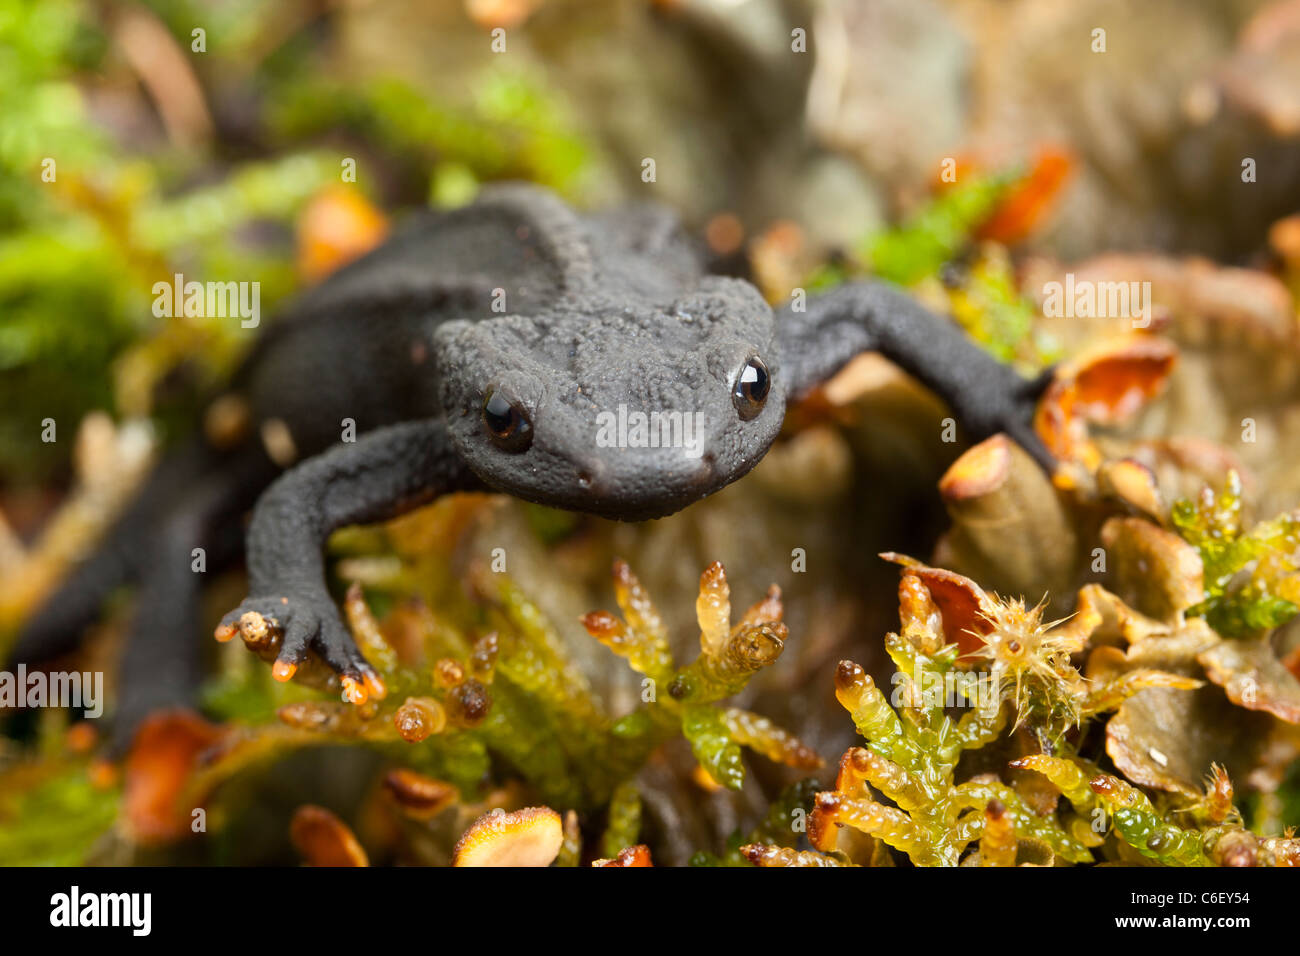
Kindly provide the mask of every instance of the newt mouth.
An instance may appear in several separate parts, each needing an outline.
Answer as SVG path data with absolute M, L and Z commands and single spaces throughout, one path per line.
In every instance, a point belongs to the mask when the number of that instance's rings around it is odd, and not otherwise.
M 607 464 L 585 470 L 586 483 L 582 488 L 581 510 L 614 520 L 631 521 L 650 520 L 669 516 L 714 493 L 745 474 L 750 468 L 729 471 L 720 469 L 715 454 L 708 452 L 695 459 L 682 458 L 672 467 L 665 467 L 660 459 L 653 466 L 648 462 L 621 462 L 612 468 Z

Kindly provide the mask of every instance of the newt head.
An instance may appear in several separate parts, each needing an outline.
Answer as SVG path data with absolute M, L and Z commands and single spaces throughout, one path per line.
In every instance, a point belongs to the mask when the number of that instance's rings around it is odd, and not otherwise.
M 774 315 L 753 286 L 738 279 L 707 277 L 670 302 L 658 303 L 641 295 L 602 294 L 594 301 L 560 300 L 555 309 L 539 316 L 505 315 L 486 320 L 445 322 L 435 333 L 442 402 L 451 438 L 461 459 L 487 484 L 529 501 L 625 520 L 640 520 L 674 513 L 744 475 L 762 458 L 781 427 L 787 397 L 776 360 Z

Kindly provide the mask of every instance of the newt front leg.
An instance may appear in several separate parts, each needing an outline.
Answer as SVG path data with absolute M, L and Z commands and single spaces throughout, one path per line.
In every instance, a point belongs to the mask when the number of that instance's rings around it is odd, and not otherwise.
M 269 625 L 279 630 L 282 640 L 273 671 L 278 679 L 289 680 L 311 651 L 317 653 L 346 683 L 375 690 L 381 687 L 376 674 L 358 650 L 327 588 L 322 550 L 331 531 L 346 525 L 382 521 L 424 504 L 443 494 L 484 487 L 451 447 L 442 420 L 408 422 L 371 431 L 355 442 L 342 444 L 293 468 L 277 479 L 260 499 L 253 516 L 247 541 L 251 596 L 222 619 L 216 636 L 224 641 L 239 632 Z
M 865 281 L 844 284 L 815 299 L 801 313 L 788 306 L 777 314 L 777 332 L 789 393 L 794 397 L 828 379 L 858 353 L 876 350 L 923 383 L 947 403 L 970 438 L 979 441 L 1002 431 L 1017 442 L 1049 473 L 1055 468 L 1055 460 L 1032 428 L 1036 400 L 1050 380 L 1050 373 L 1028 381 L 981 349 L 950 322 L 935 315 L 902 292 L 882 283 Z

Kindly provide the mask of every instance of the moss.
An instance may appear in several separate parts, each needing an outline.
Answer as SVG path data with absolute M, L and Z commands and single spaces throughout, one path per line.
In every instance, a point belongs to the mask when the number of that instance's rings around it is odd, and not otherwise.
M 807 831 L 807 822 L 813 809 L 818 785 L 815 779 L 808 778 L 795 782 L 786 788 L 772 801 L 764 818 L 754 829 L 746 833 L 735 831 L 728 838 L 722 855 L 701 851 L 691 858 L 690 865 L 698 867 L 736 867 L 748 865 L 823 865 L 813 863 L 814 859 L 826 861 L 824 865 L 840 865 L 836 857 L 798 849 Z
M 929 197 L 901 224 L 869 234 L 840 261 L 818 265 L 803 285 L 811 292 L 819 292 L 861 275 L 871 275 L 909 287 L 919 287 L 929 299 L 945 298 L 951 315 L 973 338 L 998 359 L 1034 370 L 1060 358 L 1060 348 L 1034 321 L 1039 309 L 1020 291 L 1005 245 L 981 238 L 981 228 L 997 222 L 1000 213 L 1016 203 L 1033 181 L 1033 174 L 1012 168 L 993 173 L 969 172 Z
M 851 826 L 903 852 L 918 866 L 957 866 L 967 847 L 982 836 L 987 822 L 986 810 L 995 799 L 1010 817 L 1017 836 L 1038 840 L 1072 863 L 1092 860 L 1088 848 L 1065 831 L 1053 818 L 1036 815 L 1017 791 L 997 781 L 978 778 L 956 783 L 957 765 L 964 752 L 980 749 L 998 739 L 1007 724 L 1009 707 L 999 698 L 992 707 L 970 707 L 977 699 L 977 679 L 952 672 L 953 653 L 925 656 L 899 635 L 890 635 L 885 646 L 898 669 L 897 710 L 856 663 L 842 661 L 836 674 L 836 695 L 869 745 L 845 752 L 834 790 L 820 793 L 812 820 L 812 842 L 823 852 L 836 848 L 836 826 Z M 944 695 L 927 688 L 917 675 L 955 676 L 958 695 L 968 709 L 956 721 L 946 713 Z M 889 803 L 875 799 L 868 787 L 874 787 Z
M 943 266 L 957 257 L 969 243 L 978 226 L 994 212 L 999 201 L 1018 177 L 1014 170 L 996 175 L 973 175 L 964 177 L 956 184 L 941 191 L 918 210 L 901 226 L 875 234 L 865 241 L 860 251 L 864 261 L 872 273 L 899 284 L 912 285 L 925 278 L 938 275 Z
M 887 634 L 884 645 L 897 670 L 890 700 L 858 664 L 841 662 L 836 677 L 836 696 L 868 744 L 845 752 L 833 790 L 819 793 L 810 826 L 813 847 L 842 861 L 862 862 L 864 854 L 843 844 L 843 827 L 859 831 L 900 851 L 918 866 L 1005 865 L 1034 861 L 1083 864 L 1097 862 L 1096 849 L 1113 857 L 1172 866 L 1201 866 L 1250 861 L 1250 865 L 1289 865 L 1300 844 L 1288 837 L 1263 839 L 1246 829 L 1232 799 L 1232 785 L 1224 768 L 1214 766 L 1203 794 L 1195 798 L 1175 793 L 1151 797 L 1124 777 L 1106 772 L 1078 750 L 1086 725 L 1133 696 L 1155 688 L 1162 693 L 1188 693 L 1202 682 L 1155 670 L 1098 671 L 1086 682 L 1069 661 L 1086 649 L 1094 630 L 1105 620 L 1096 591 L 1089 591 L 1073 624 L 1045 626 L 1018 601 L 1003 601 L 957 575 L 909 562 L 902 573 L 902 632 Z M 1026 740 L 1006 733 L 1012 711 L 1043 751 L 1007 762 L 1007 773 L 963 771 L 963 756 L 1025 746 Z M 816 861 L 752 850 L 752 857 L 769 865 L 813 865 Z M 1011 771 L 1032 771 L 1045 776 L 1055 790 L 1046 792 Z M 1136 621 L 1132 612 L 1111 598 L 1110 614 Z M 947 640 L 957 632 L 974 651 L 962 655 L 962 644 Z M 1070 809 L 1057 806 L 1055 794 L 1063 795 Z
M 120 790 L 96 782 L 86 761 L 72 757 L 61 757 L 41 763 L 26 763 L 8 769 L 0 777 L 0 866 L 82 866 L 109 833 L 118 819 L 120 811 Z
M 1300 567 L 1300 516 L 1292 512 L 1255 524 L 1248 530 L 1244 527 L 1242 490 L 1240 476 L 1232 470 L 1219 494 L 1207 488 L 1197 500 L 1180 499 L 1171 508 L 1171 521 L 1180 534 L 1198 550 L 1204 566 L 1204 600 L 1188 609 L 1187 614 L 1204 617 L 1217 632 L 1229 637 L 1242 637 L 1277 628 L 1294 617 L 1300 608 L 1294 599 L 1300 596 L 1300 583 L 1295 574 Z

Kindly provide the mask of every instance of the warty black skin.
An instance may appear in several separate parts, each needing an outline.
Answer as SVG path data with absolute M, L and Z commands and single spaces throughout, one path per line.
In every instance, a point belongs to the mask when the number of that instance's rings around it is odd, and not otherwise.
M 261 336 L 230 385 L 251 410 L 253 437 L 233 449 L 218 450 L 197 438 L 163 461 L 103 543 L 29 622 L 15 650 L 14 660 L 35 663 L 72 647 L 112 587 L 140 583 L 141 595 L 122 669 L 115 735 L 119 750 L 144 714 L 159 706 L 191 703 L 199 677 L 197 626 L 198 576 L 190 571 L 191 548 L 207 548 L 210 568 L 237 558 L 239 517 L 256 501 L 246 547 L 251 596 L 222 620 L 232 627 L 246 611 L 258 611 L 284 631 L 279 660 L 297 665 L 314 651 L 337 673 L 360 681 L 368 671 L 327 589 L 321 551 L 330 532 L 344 525 L 386 520 L 446 493 L 495 489 L 534 502 L 626 521 L 673 514 L 746 474 L 764 455 L 780 429 L 787 401 L 824 381 L 860 352 L 878 350 L 942 396 L 973 441 L 1005 431 L 1048 469 L 1053 462 L 1030 426 L 1040 382 L 1026 381 L 902 293 L 872 281 L 846 284 L 807 304 L 774 312 L 749 282 L 704 274 L 700 257 L 671 214 L 651 206 L 581 217 L 543 189 L 502 185 L 456 212 L 422 215 L 374 251 L 305 294 Z M 688 457 L 681 448 L 604 448 L 596 441 L 598 414 L 627 410 L 702 413 L 703 443 L 699 458 Z M 517 404 L 531 421 L 531 442 L 525 450 L 504 449 L 484 425 L 484 401 L 494 392 Z M 734 393 L 739 372 L 754 357 L 766 364 L 771 385 L 758 413 L 744 418 Z M 288 431 L 299 463 L 282 472 L 256 438 L 268 420 Z M 347 419 L 354 421 L 357 441 L 340 442 Z

